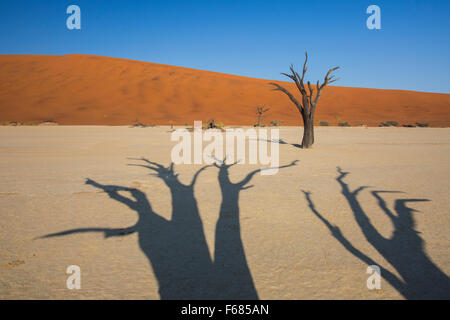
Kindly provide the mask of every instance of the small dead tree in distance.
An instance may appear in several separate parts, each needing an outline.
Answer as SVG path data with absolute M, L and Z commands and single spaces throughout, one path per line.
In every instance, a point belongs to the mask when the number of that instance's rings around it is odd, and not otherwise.
M 295 82 L 297 88 L 301 94 L 302 98 L 301 103 L 288 90 L 276 83 L 269 83 L 274 86 L 274 91 L 281 91 L 286 94 L 298 109 L 302 117 L 304 126 L 304 132 L 302 142 L 302 148 L 308 148 L 314 144 L 314 114 L 320 97 L 325 86 L 338 80 L 332 73 L 341 67 L 336 67 L 329 70 L 326 75 L 322 84 L 318 80 L 316 86 L 316 93 L 314 97 L 314 88 L 308 80 L 307 85 L 309 92 L 307 90 L 304 83 L 304 79 L 307 69 L 308 54 L 305 51 L 305 60 L 301 76 L 295 71 L 292 63 L 290 67 L 291 74 L 281 73 L 281 74 L 286 76 Z
M 257 106 L 256 109 L 258 117 L 257 125 L 255 126 L 260 127 L 262 126 L 262 121 L 265 116 L 263 114 L 270 110 L 270 108 L 266 108 L 263 106 Z

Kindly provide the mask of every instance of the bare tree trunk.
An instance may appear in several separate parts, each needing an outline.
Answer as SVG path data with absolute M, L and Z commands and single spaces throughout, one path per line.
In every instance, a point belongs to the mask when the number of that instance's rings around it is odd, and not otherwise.
M 305 116 L 303 119 L 304 126 L 304 130 L 302 142 L 302 148 L 308 148 L 312 146 L 314 142 L 314 126 L 313 121 L 309 116 Z

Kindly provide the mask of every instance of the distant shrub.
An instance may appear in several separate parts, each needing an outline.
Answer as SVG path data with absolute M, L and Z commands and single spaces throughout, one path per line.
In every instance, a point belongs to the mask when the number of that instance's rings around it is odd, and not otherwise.
M 144 128 L 148 126 L 142 123 L 136 118 L 133 124 L 132 123 L 132 127 L 137 127 Z
M 325 121 L 320 121 L 319 125 L 320 123 L 320 126 L 329 126 L 329 123 Z
M 429 127 L 429 124 L 427 123 L 422 123 L 416 122 L 416 125 L 419 127 Z
M 205 128 L 206 129 L 212 129 L 217 127 L 215 123 L 215 120 L 212 118 L 210 119 L 206 122 L 207 124 Z
M 339 121 L 338 126 L 343 127 L 350 127 L 350 124 L 347 122 L 340 122 Z
M 417 127 L 414 125 L 408 124 L 404 124 L 403 127 L 408 127 L 412 128 L 413 127 Z
M 394 121 L 388 121 L 380 123 L 379 127 L 388 127 L 392 126 L 397 127 L 399 125 L 398 122 Z
M 271 120 L 270 123 L 272 126 L 279 126 L 279 121 L 277 120 Z
M 213 119 L 211 119 L 207 121 L 207 125 L 202 128 L 206 130 L 209 129 L 215 129 L 215 128 L 219 129 L 223 131 L 225 131 L 224 126 L 225 125 L 221 122 L 215 122 L 215 120 Z

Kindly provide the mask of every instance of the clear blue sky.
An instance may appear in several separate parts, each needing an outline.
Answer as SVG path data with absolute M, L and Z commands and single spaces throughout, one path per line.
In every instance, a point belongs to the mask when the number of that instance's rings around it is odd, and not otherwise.
M 306 48 L 310 56 L 309 80 L 322 79 L 328 67 L 339 65 L 343 68 L 337 73 L 341 80 L 336 85 L 425 91 L 450 93 L 450 0 L 355 0 L 324 0 L 320 1 L 286 0 L 228 0 L 224 1 L 210 0 L 162 0 L 158 1 L 148 0 L 42 0 L 38 1 L 2 0 L 0 4 L 0 54 L 34 54 L 57 55 L 77 53 L 109 56 L 174 65 L 268 79 L 282 79 L 280 72 L 287 72 L 290 62 L 301 68 Z M 69 31 L 66 27 L 66 9 L 71 3 L 81 7 L 82 29 Z M 381 7 L 381 30 L 367 30 L 366 25 L 366 9 L 371 3 Z

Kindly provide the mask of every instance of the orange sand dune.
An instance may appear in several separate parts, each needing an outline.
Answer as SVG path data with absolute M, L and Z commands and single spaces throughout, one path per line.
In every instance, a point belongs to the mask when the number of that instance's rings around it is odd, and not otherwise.
M 271 108 L 265 122 L 275 119 L 282 121 L 284 125 L 297 125 L 301 124 L 298 112 L 286 96 L 279 92 L 272 91 L 268 80 L 257 79 L 158 64 L 106 57 L 85 55 L 48 56 L 13 55 L 0 55 L 0 121 L 34 121 L 53 120 L 60 124 L 71 125 L 130 125 L 136 119 L 145 124 L 167 124 L 170 120 L 180 125 L 198 120 L 206 121 L 211 118 L 229 125 L 251 125 L 256 123 L 255 106 L 263 104 Z M 340 87 L 327 87 L 324 92 L 318 107 L 316 118 L 336 125 L 335 116 L 339 116 L 339 121 L 347 121 L 352 125 L 364 124 L 374 126 L 383 121 L 393 120 L 403 124 L 422 122 L 435 126 L 450 126 L 450 94 L 440 94 L 406 91 Z M 292 84 L 279 82 L 293 90 Z

